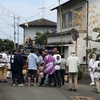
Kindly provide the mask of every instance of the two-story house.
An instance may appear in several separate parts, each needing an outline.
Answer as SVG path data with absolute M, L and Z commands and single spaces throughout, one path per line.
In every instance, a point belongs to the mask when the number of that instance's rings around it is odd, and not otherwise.
M 57 23 L 43 18 L 42 18 L 40 19 L 39 19 L 29 22 L 28 21 L 26 26 L 25 24 L 27 23 L 20 24 L 20 28 L 21 26 L 24 30 L 24 40 L 29 37 L 31 37 L 33 40 L 36 35 L 36 32 L 40 32 L 43 33 L 47 31 L 49 31 L 51 34 L 55 29 L 56 31 Z
M 51 11 L 53 10 L 57 10 L 57 33 L 48 36 L 48 43 L 49 47 L 58 47 L 60 49 L 62 46 L 63 52 L 65 55 L 66 60 L 67 58 L 70 54 L 70 52 L 73 48 L 75 50 L 77 47 L 77 55 L 80 59 L 82 64 L 87 62 L 83 59 L 86 58 L 86 47 L 87 49 L 92 48 L 98 48 L 99 50 L 99 46 L 100 44 L 96 42 L 91 41 L 87 41 L 82 38 L 84 38 L 89 35 L 90 36 L 92 36 L 92 39 L 95 40 L 97 35 L 96 33 L 92 31 L 92 34 L 91 31 L 89 24 L 91 12 L 89 12 L 89 8 L 90 6 L 94 6 L 95 5 L 96 7 L 94 9 L 95 12 L 99 12 L 99 7 L 100 9 L 99 3 L 100 5 L 100 0 L 70 0 L 56 7 L 51 9 Z M 73 24 L 69 23 L 73 21 L 74 19 L 75 21 L 75 13 L 73 13 L 73 10 L 75 10 L 83 12 L 84 10 L 85 8 L 85 12 L 84 12 L 86 16 L 83 20 L 82 24 L 84 28 L 78 28 L 81 26 L 77 24 Z M 79 33 L 79 38 L 77 39 L 77 43 L 76 45 L 76 41 L 73 41 L 71 33 L 71 29 L 73 29 L 73 28 L 77 29 Z M 62 17 L 62 22 L 61 20 Z M 97 27 L 96 25 L 95 27 Z M 88 59 L 88 56 L 87 57 Z

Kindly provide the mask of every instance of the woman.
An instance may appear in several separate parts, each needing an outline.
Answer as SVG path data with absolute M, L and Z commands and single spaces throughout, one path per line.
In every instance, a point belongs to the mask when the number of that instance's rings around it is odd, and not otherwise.
M 44 65 L 45 65 L 44 69 L 44 73 L 48 74 L 49 82 L 48 83 L 49 87 L 51 87 L 52 79 L 53 75 L 55 71 L 55 67 L 54 66 L 55 60 L 53 56 L 52 55 L 52 50 L 48 50 L 47 52 L 49 53 L 44 57 Z

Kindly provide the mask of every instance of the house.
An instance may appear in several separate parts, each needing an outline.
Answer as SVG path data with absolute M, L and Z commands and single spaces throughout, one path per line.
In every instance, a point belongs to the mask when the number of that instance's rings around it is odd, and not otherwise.
M 26 26 L 25 24 L 27 23 L 20 24 L 20 28 L 21 26 L 24 30 L 24 42 L 26 38 L 31 37 L 33 39 L 34 39 L 36 32 L 40 32 L 43 33 L 47 31 L 51 32 L 50 33 L 54 31 L 55 30 L 56 30 L 57 23 L 43 18 L 40 19 L 29 22 L 28 21 Z
M 92 36 L 92 39 L 95 40 L 96 40 L 97 34 L 91 30 L 92 25 L 93 27 L 97 27 L 96 25 L 94 26 L 94 24 L 89 26 L 89 24 L 91 20 L 89 20 L 91 16 L 89 9 L 90 6 L 94 6 L 95 7 L 94 10 L 95 12 L 99 12 L 100 6 L 99 7 L 100 1 L 100 0 L 70 0 L 62 4 L 61 5 L 51 9 L 51 11 L 53 10 L 57 10 L 57 33 L 48 36 L 48 46 L 51 47 L 58 47 L 58 49 L 62 48 L 62 52 L 64 53 L 66 60 L 67 58 L 70 54 L 71 50 L 76 50 L 78 58 L 79 57 L 81 61 L 81 63 L 85 64 L 86 63 L 86 59 L 84 58 L 88 58 L 88 56 L 86 52 L 86 47 L 87 49 L 94 48 L 98 48 L 99 50 L 100 45 L 99 43 L 91 41 L 87 41 L 82 38 L 84 38 L 89 35 L 90 36 Z M 74 10 L 77 11 L 75 10 L 83 12 L 85 8 L 85 14 L 86 16 L 83 20 L 82 18 L 83 22 L 82 24 L 83 26 L 81 29 L 80 25 L 76 24 L 72 24 L 69 22 L 71 22 L 76 19 L 75 13 L 73 13 Z M 77 30 L 78 30 L 79 34 L 79 38 L 75 42 L 72 38 L 71 30 L 74 28 Z M 60 11 L 59 9 L 60 7 Z

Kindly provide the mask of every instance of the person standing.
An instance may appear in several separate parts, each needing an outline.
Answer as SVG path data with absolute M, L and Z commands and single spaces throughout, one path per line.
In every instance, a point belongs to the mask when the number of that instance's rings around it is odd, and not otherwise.
M 8 69 L 7 71 L 7 75 L 6 75 L 8 79 L 12 78 L 12 75 L 10 62 L 11 53 L 13 52 L 9 51 L 7 56 L 9 60 L 9 61 L 7 65 Z
M 20 59 L 17 53 L 17 50 L 13 50 L 12 53 L 12 54 L 10 58 L 10 62 L 11 66 L 12 76 L 13 86 L 17 85 L 16 84 L 16 80 L 18 82 L 18 86 L 23 86 L 23 84 L 21 84 L 20 73 L 19 74 L 20 68 L 19 69 L 20 65 L 19 67 L 20 60 L 19 62 Z
M 36 86 L 37 72 L 37 64 L 39 63 L 39 59 L 37 55 L 35 54 L 33 49 L 31 49 L 31 53 L 29 54 L 27 58 L 28 66 L 28 86 L 30 86 L 30 82 L 33 74 L 34 80 L 34 86 Z
M 89 62 L 88 67 L 90 74 L 91 81 L 90 85 L 94 85 L 95 83 L 94 82 L 93 69 L 95 60 L 93 59 L 93 55 L 91 54 L 89 54 L 89 60 L 90 58 Z
M 53 56 L 55 60 L 55 70 L 56 70 L 54 74 L 54 88 L 56 86 L 61 87 L 61 81 L 60 70 L 61 56 L 62 55 L 58 54 L 58 52 L 57 48 L 54 48 L 53 51 Z
M 20 86 L 24 85 L 21 83 L 24 82 L 24 77 L 23 79 L 22 71 L 24 64 L 24 60 L 21 53 L 20 49 L 17 49 L 18 62 L 18 66 L 19 68 L 18 72 L 18 76 L 20 80 L 21 84 L 18 85 Z
M 68 68 L 67 69 L 68 69 L 68 74 L 69 74 L 69 91 L 72 91 L 73 90 L 73 91 L 77 91 L 77 76 L 78 76 L 78 67 L 80 65 L 80 61 L 79 58 L 76 56 L 75 51 L 73 50 L 71 51 L 71 55 L 68 57 L 68 59 L 67 59 L 67 66 Z M 74 85 L 74 87 L 72 87 L 72 82 L 73 82 Z M 74 82 L 72 81 L 74 79 Z M 72 89 L 73 88 L 73 89 Z
M 95 61 L 93 69 L 93 74 L 96 85 L 97 91 L 97 93 L 100 93 L 100 57 L 99 60 Z
M 47 53 L 47 54 L 44 58 L 44 73 L 48 75 L 48 81 L 49 79 L 48 84 L 48 86 L 51 87 L 51 86 L 53 75 L 55 71 L 55 67 L 54 66 L 55 60 L 53 56 L 52 55 L 52 50 L 48 50 Z
M 64 81 L 65 69 L 67 64 L 66 63 L 66 59 L 64 58 L 64 54 L 62 52 L 61 57 L 60 69 L 61 81 L 61 85 L 63 86 L 64 85 Z
M 3 83 L 7 83 L 6 77 L 7 69 L 7 65 L 9 61 L 8 57 L 7 59 L 7 54 L 5 53 L 5 49 L 1 49 L 0 58 L 0 82 L 2 82 L 2 78 L 4 75 L 4 78 Z

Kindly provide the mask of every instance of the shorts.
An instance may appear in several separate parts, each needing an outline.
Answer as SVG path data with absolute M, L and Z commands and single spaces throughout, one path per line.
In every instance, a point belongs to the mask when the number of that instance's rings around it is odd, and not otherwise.
M 31 79 L 33 75 L 34 78 L 37 78 L 37 70 L 28 70 L 28 77 L 31 77 Z

